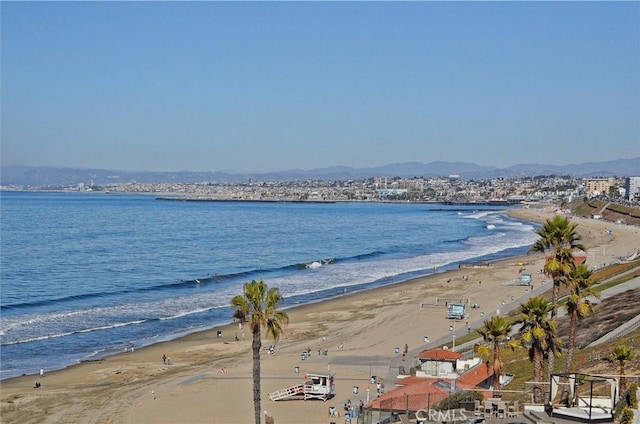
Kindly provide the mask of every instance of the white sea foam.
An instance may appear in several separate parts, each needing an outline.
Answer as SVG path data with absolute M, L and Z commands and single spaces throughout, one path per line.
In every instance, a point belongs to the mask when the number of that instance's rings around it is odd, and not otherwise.
M 507 232 L 494 232 L 487 236 L 472 237 L 461 244 L 468 247 L 455 251 L 440 252 L 404 258 L 385 258 L 336 264 L 329 268 L 319 270 L 314 275 L 312 285 L 308 284 L 308 278 L 303 275 L 293 275 L 276 278 L 273 282 L 284 293 L 288 296 L 298 296 L 308 294 L 319 290 L 340 287 L 346 288 L 365 282 L 372 282 L 387 278 L 393 278 L 398 275 L 423 272 L 428 273 L 435 267 L 436 269 L 490 254 L 494 254 L 507 249 L 527 246 L 535 239 L 535 235 L 530 236 L 526 230 L 518 237 L 509 236 Z
M 203 313 L 212 310 L 221 308 L 221 306 L 216 306 L 214 307 L 193 307 L 190 309 L 179 310 L 178 312 L 173 312 L 171 316 L 160 317 L 160 320 L 163 321 L 173 320 L 177 319 L 191 315 Z

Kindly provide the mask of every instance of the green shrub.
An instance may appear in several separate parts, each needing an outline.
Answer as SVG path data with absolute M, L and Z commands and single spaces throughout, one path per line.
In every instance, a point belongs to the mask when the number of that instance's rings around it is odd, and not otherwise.
M 628 407 L 626 396 L 623 396 L 620 401 L 616 404 L 614 412 L 614 420 L 615 422 L 619 422 L 624 412 Z
M 629 408 L 625 408 L 623 411 L 622 416 L 620 420 L 620 424 L 633 424 L 634 416 L 634 411 Z
M 628 399 L 629 407 L 633 409 L 638 409 L 638 402 L 637 395 L 638 387 L 639 387 L 638 383 L 633 383 L 635 384 L 630 385 L 628 391 Z

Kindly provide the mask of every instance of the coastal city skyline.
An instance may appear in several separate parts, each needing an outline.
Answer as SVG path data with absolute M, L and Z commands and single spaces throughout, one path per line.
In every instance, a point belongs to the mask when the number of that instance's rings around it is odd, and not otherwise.
M 640 4 L 634 2 L 522 3 L 458 3 L 420 2 L 398 3 L 272 3 L 56 2 L 34 3 L 2 3 L 2 166 L 16 165 L 159 171 L 216 171 L 259 172 L 339 166 L 372 167 L 405 162 L 462 161 L 503 168 L 518 163 L 570 164 L 640 157 Z

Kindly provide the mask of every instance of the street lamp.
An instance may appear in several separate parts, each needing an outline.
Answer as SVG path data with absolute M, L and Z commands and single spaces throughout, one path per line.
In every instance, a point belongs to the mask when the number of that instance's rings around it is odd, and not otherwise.
M 455 339 L 456 337 L 454 332 L 453 334 L 454 328 L 454 326 L 452 325 L 449 326 L 449 331 L 452 332 L 452 351 L 455 352 Z

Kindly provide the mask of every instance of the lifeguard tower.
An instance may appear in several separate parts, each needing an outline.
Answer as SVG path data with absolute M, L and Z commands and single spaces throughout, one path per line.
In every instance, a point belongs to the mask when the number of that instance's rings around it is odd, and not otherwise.
M 532 277 L 531 273 L 521 273 L 520 277 L 518 281 L 518 285 L 523 286 L 530 286 L 532 281 Z
M 452 319 L 461 320 L 467 318 L 466 309 L 466 303 L 448 303 L 446 311 L 446 319 Z
M 269 393 L 269 398 L 273 401 L 287 399 L 298 396 L 302 397 L 304 400 L 311 399 L 320 399 L 325 401 L 334 395 L 335 387 L 334 374 L 322 373 L 307 373 L 305 376 L 305 381 L 275 392 Z

